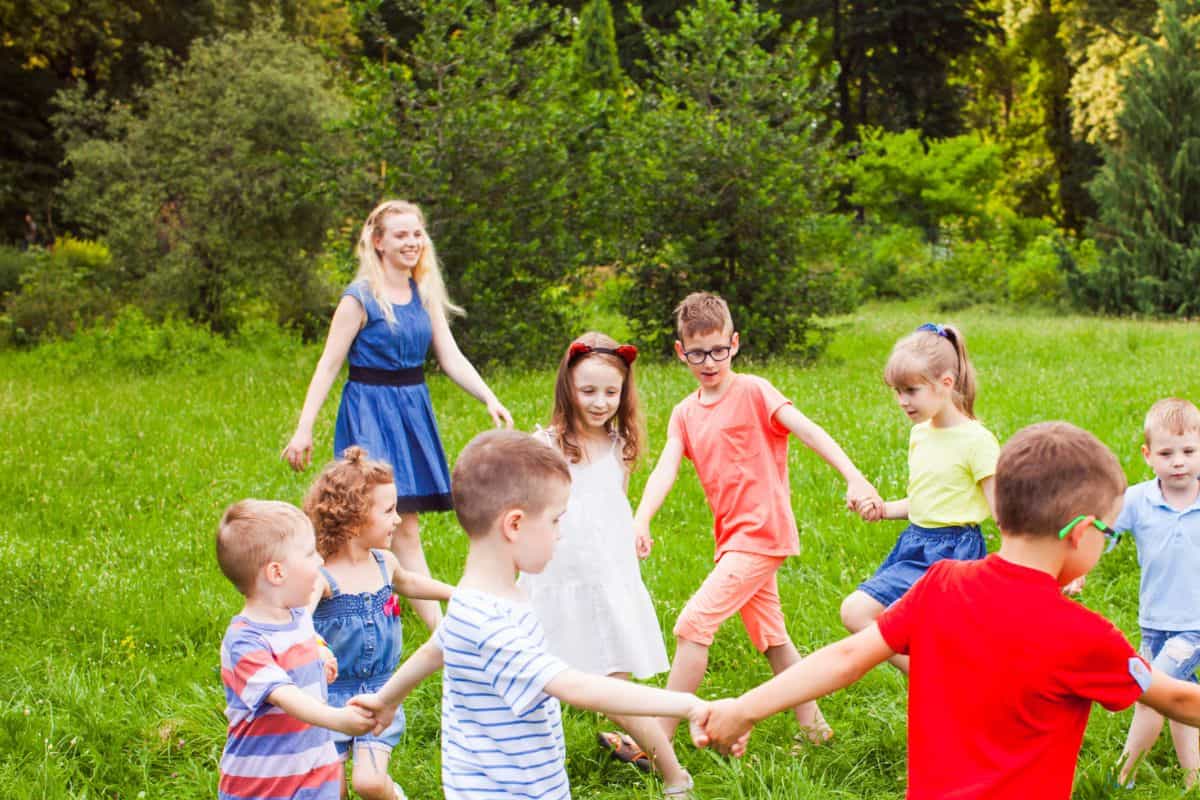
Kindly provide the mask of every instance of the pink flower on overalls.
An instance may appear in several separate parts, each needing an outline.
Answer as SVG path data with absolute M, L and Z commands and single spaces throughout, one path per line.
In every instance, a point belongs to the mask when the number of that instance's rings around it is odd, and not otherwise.
M 386 616 L 395 617 L 400 615 L 400 605 L 398 595 L 392 594 L 383 606 L 383 612 Z

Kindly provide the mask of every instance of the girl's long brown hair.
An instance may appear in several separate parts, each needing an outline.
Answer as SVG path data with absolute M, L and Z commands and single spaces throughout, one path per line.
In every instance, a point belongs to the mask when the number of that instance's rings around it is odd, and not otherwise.
M 641 454 L 644 432 L 632 367 L 616 354 L 592 352 L 581 355 L 572 360 L 569 346 L 560 361 L 555 385 L 554 406 L 551 422 L 556 444 L 570 463 L 578 463 L 582 458 L 582 450 L 578 443 L 579 428 L 573 400 L 573 374 L 575 366 L 589 359 L 597 359 L 618 369 L 624 375 L 617 413 L 606 424 L 609 432 L 621 440 L 621 457 L 626 471 L 632 471 Z M 593 347 L 616 349 L 619 344 L 607 335 L 597 332 L 588 332 L 576 338 L 571 344 L 580 343 Z

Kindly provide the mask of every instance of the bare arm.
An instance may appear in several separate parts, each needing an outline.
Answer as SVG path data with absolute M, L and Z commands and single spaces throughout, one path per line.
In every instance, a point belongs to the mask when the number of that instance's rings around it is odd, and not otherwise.
M 372 730 L 376 723 L 372 714 L 365 709 L 351 706 L 340 708 L 334 708 L 304 692 L 295 685 L 288 685 L 277 688 L 268 695 L 267 700 L 288 714 L 309 724 L 337 731 L 353 736 L 362 735 Z
M 823 428 L 812 421 L 792 405 L 784 405 L 776 413 L 774 418 L 777 423 L 791 432 L 805 445 L 841 474 L 847 484 L 847 496 L 857 504 L 863 501 L 875 502 L 882 506 L 882 500 L 873 486 L 868 482 L 841 447 Z
M 693 695 L 646 686 L 632 682 L 584 672 L 567 668 L 548 682 L 544 689 L 545 693 L 578 708 L 616 715 L 665 716 L 679 718 L 689 718 L 697 714 L 704 704 Z
M 1140 697 L 1140 702 L 1167 717 L 1193 727 L 1200 727 L 1200 686 L 1173 678 L 1157 669 L 1153 669 L 1151 687 Z
M 909 502 L 907 498 L 903 498 L 899 500 L 885 502 L 883 508 L 883 519 L 908 519 L 908 512 Z
M 398 706 L 424 679 L 443 666 L 443 653 L 431 637 L 411 655 L 397 670 L 379 691 L 370 694 L 356 695 L 347 702 L 348 707 L 358 707 L 372 714 L 376 725 L 375 732 L 379 733 L 391 724 Z
M 634 518 L 634 529 L 638 557 L 643 558 L 649 555 L 653 540 L 650 535 L 650 522 L 661 507 L 676 479 L 683 455 L 683 442 L 677 438 L 668 438 L 657 463 L 646 483 Z
M 344 296 L 335 310 L 324 348 L 309 385 L 296 429 L 281 455 L 297 471 L 307 468 L 310 462 L 313 444 L 312 431 L 317 416 L 357 334 L 366 320 L 365 312 L 357 300 L 349 296 Z
M 773 678 L 735 699 L 711 702 L 709 716 L 704 728 L 704 737 L 695 739 L 697 746 L 714 745 L 725 753 L 734 750 L 739 741 L 743 742 L 753 725 L 771 715 L 845 687 L 859 679 L 868 671 L 894 654 L 883 638 L 875 623 L 857 633 L 822 648 Z
M 984 495 L 991 515 L 994 520 L 995 516 L 995 480 L 994 476 L 990 476 L 979 481 L 980 488 Z
M 510 412 L 500 402 L 467 358 L 463 355 L 454 338 L 443 309 L 430 307 L 428 311 L 432 328 L 432 343 L 435 355 L 443 371 L 461 388 L 469 394 L 484 403 L 496 426 L 501 427 L 512 428 L 513 422 Z
M 424 574 L 403 568 L 392 553 L 388 552 L 385 557 L 391 569 L 393 587 L 397 593 L 408 598 L 449 601 L 455 587 Z

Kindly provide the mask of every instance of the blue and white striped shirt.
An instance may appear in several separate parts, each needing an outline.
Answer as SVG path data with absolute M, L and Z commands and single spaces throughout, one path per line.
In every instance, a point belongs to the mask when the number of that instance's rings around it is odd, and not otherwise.
M 516 604 L 473 589 L 456 590 L 435 636 L 444 656 L 442 712 L 442 782 L 447 800 L 497 800 L 501 798 L 568 800 L 570 793 L 565 764 L 565 743 L 558 700 L 544 693 L 544 686 L 568 666 L 547 652 L 543 629 L 528 604 Z

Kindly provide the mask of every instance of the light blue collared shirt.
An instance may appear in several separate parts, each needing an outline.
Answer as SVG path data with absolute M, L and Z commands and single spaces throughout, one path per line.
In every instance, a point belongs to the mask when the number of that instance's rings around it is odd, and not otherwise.
M 1117 531 L 1130 531 L 1135 539 L 1141 572 L 1139 610 L 1140 627 L 1168 631 L 1200 630 L 1200 497 L 1186 509 L 1178 510 L 1167 505 L 1156 477 L 1126 489 L 1123 508 L 1115 526 Z

